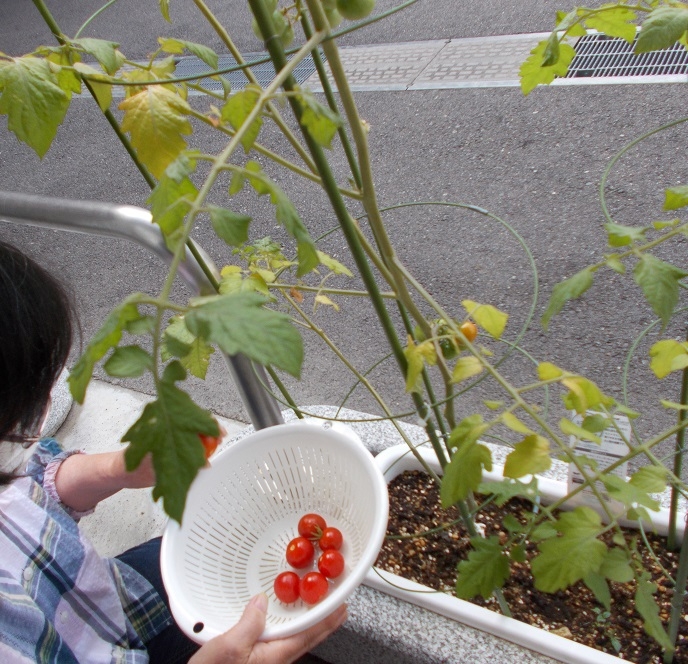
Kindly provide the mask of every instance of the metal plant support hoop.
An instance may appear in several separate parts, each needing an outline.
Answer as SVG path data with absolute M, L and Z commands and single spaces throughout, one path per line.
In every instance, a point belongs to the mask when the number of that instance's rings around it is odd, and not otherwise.
M 152 216 L 149 211 L 136 206 L 118 205 L 92 201 L 77 201 L 0 191 L 0 221 L 130 240 L 149 250 L 167 264 L 171 262 L 172 256 L 158 227 L 152 223 Z M 258 430 L 284 422 L 277 402 L 264 387 L 268 379 L 263 367 L 255 364 L 243 355 L 230 355 L 222 353 L 254 428 Z M 185 260 L 180 264 L 179 273 L 186 283 L 199 295 L 207 295 L 215 292 L 210 281 L 189 249 L 187 247 Z M 214 273 L 216 268 L 208 256 L 203 257 Z

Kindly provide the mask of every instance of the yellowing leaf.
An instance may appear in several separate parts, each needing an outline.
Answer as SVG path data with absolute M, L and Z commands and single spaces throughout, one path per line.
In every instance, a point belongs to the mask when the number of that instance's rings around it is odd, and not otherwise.
M 664 378 L 672 372 L 688 367 L 688 350 L 685 344 L 672 339 L 667 339 L 656 342 L 650 349 L 649 353 L 652 358 L 650 368 L 659 379 Z
M 601 439 L 597 436 L 589 431 L 577 425 L 567 418 L 562 418 L 560 421 L 560 427 L 563 433 L 567 435 L 573 436 L 578 439 L 584 440 L 588 440 L 597 444 L 601 444 Z
M 426 364 L 433 365 L 437 363 L 437 357 L 435 347 L 430 339 L 417 345 L 409 336 L 408 344 L 404 352 L 408 364 L 406 380 L 406 392 L 420 391 L 420 382 L 421 374 Z
M 64 117 L 69 106 L 69 95 L 59 86 L 57 78 L 46 60 L 30 56 L 6 60 L 0 59 L 0 114 L 7 114 L 7 127 L 19 139 L 28 145 L 42 158 L 49 148 Z
M 502 312 L 492 305 L 480 304 L 471 300 L 463 300 L 462 304 L 471 318 L 494 338 L 499 340 L 505 328 L 508 318 L 508 314 Z
M 467 356 L 458 358 L 452 374 L 452 382 L 459 383 L 479 374 L 483 371 L 483 365 L 477 357 L 471 356 Z
M 353 276 L 352 272 L 344 265 L 324 252 L 318 250 L 317 255 L 320 263 L 336 274 L 343 274 L 350 277 Z
M 569 393 L 563 397 L 564 403 L 567 408 L 574 410 L 579 414 L 583 414 L 588 410 L 593 410 L 598 409 L 600 405 L 610 406 L 614 400 L 603 394 L 597 385 L 593 382 L 581 376 L 572 376 L 562 380 L 561 383 L 569 389 Z
M 517 479 L 526 475 L 536 474 L 548 470 L 551 466 L 550 448 L 549 441 L 543 437 L 532 433 L 521 441 L 516 444 L 514 449 L 507 457 L 504 467 L 504 476 Z
M 542 362 L 538 364 L 538 375 L 541 380 L 550 380 L 555 379 L 560 377 L 565 374 L 560 368 L 551 363 L 547 362 Z
M 501 417 L 503 423 L 509 428 L 517 433 L 530 434 L 534 432 L 530 429 L 516 417 L 512 412 L 504 412 Z
M 521 83 L 521 88 L 524 95 L 529 94 L 538 84 L 549 84 L 558 76 L 565 76 L 572 60 L 575 55 L 575 51 L 570 45 L 563 43 L 558 44 L 557 60 L 548 65 L 544 65 L 546 54 L 551 62 L 549 40 L 543 40 L 532 50 L 531 54 L 521 66 L 519 72 Z
M 135 147 L 140 158 L 156 178 L 160 178 L 169 164 L 173 162 L 186 146 L 183 135 L 192 134 L 192 128 L 186 116 L 191 110 L 187 102 L 177 95 L 162 86 L 150 86 L 120 103 L 119 108 L 124 111 L 122 130 L 130 133 L 132 145 Z
M 88 79 L 88 83 L 93 91 L 97 102 L 101 110 L 104 111 L 109 108 L 112 101 L 112 85 L 106 82 L 107 78 L 102 75 L 98 70 L 83 63 L 78 62 L 73 65 L 78 72 Z
M 340 309 L 339 305 L 335 302 L 325 295 L 321 294 L 315 296 L 315 302 L 319 304 L 323 304 L 323 305 L 332 307 L 335 311 L 339 311 Z

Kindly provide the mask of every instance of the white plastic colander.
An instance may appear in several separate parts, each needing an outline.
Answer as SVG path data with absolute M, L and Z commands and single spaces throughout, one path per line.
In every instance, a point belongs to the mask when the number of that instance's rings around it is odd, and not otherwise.
M 173 615 L 181 629 L 192 639 L 201 644 L 231 628 L 237 622 L 250 598 L 263 591 L 270 598 L 263 641 L 293 635 L 319 622 L 342 604 L 360 583 L 375 560 L 385 535 L 388 515 L 387 486 L 379 469 L 357 435 L 344 425 L 316 420 L 303 421 L 270 427 L 247 436 L 212 458 L 211 466 L 200 471 L 190 489 L 181 526 L 170 520 L 162 540 L 161 568 Z M 278 573 L 291 569 L 285 559 L 286 544 L 296 536 L 299 517 L 314 511 L 343 532 L 345 572 L 332 584 L 326 597 L 313 607 L 298 600 L 295 604 L 285 605 L 274 597 L 273 582 Z M 301 576 L 306 570 L 294 570 Z

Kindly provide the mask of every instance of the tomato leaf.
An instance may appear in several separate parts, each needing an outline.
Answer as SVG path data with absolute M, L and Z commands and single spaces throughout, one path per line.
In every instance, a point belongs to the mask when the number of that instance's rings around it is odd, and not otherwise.
M 461 500 L 466 499 L 469 493 L 477 490 L 481 482 L 483 469 L 492 470 L 491 452 L 486 446 L 473 441 L 467 441 L 462 443 L 454 454 L 449 464 L 445 467 L 440 489 L 442 507 L 446 509 Z
M 673 210 L 685 207 L 688 203 L 688 185 L 684 185 L 665 189 L 665 199 L 663 207 L 664 210 Z
M 321 104 L 309 90 L 301 89 L 297 97 L 302 109 L 302 113 L 300 123 L 307 128 L 315 142 L 324 147 L 330 148 L 332 139 L 341 125 L 342 121 L 338 114 L 333 111 L 328 107 Z
M 681 39 L 688 28 L 688 9 L 684 6 L 661 6 L 654 9 L 643 23 L 634 50 L 636 54 L 668 48 Z
M 167 361 L 173 357 L 178 357 L 180 362 L 189 373 L 201 379 L 205 379 L 211 355 L 214 353 L 214 348 L 203 339 L 192 334 L 186 326 L 183 316 L 173 316 L 164 334 L 161 355 L 163 360 Z
M 591 268 L 585 268 L 573 276 L 559 283 L 554 287 L 546 310 L 542 318 L 543 329 L 547 330 L 550 319 L 559 312 L 568 301 L 579 297 L 588 290 L 593 283 L 593 278 Z
M 548 470 L 551 466 L 550 447 L 549 442 L 545 437 L 533 434 L 526 437 L 521 441 L 515 445 L 514 450 L 507 456 L 504 468 L 504 476 L 516 479 L 527 475 L 536 474 Z
M 659 613 L 659 608 L 653 597 L 653 595 L 657 589 L 656 585 L 647 579 L 642 579 L 637 584 L 635 598 L 635 608 L 644 620 L 644 629 L 652 638 L 658 642 L 667 653 L 672 653 L 674 649 L 674 645 L 669 638 L 663 626 Z
M 421 389 L 421 375 L 426 364 L 433 365 L 437 363 L 437 354 L 433 342 L 429 340 L 416 344 L 411 337 L 409 337 L 407 346 L 404 350 L 404 355 L 407 361 L 406 388 L 406 392 L 419 392 Z
M 686 342 L 679 342 L 673 339 L 665 339 L 657 342 L 651 347 L 649 353 L 652 358 L 650 365 L 651 369 L 658 379 L 662 379 L 674 371 L 681 370 L 688 366 L 688 348 Z
M 171 251 L 175 250 L 179 242 L 183 240 L 183 232 L 184 222 L 193 202 L 198 194 L 198 190 L 187 175 L 195 168 L 195 161 L 185 159 L 183 155 L 168 166 L 163 176 L 156 185 L 147 201 L 151 206 L 153 220 L 160 228 L 165 238 L 166 244 Z
M 610 37 L 618 37 L 623 39 L 630 43 L 634 41 L 636 34 L 636 28 L 634 22 L 636 18 L 636 12 L 627 7 L 612 5 L 599 10 L 586 18 L 585 23 L 588 28 L 599 31 Z
M 118 345 L 121 339 L 123 331 L 130 322 L 142 319 L 137 307 L 137 303 L 144 295 L 135 293 L 127 297 L 122 303 L 112 310 L 101 327 L 88 343 L 85 350 L 70 372 L 68 382 L 72 396 L 78 403 L 83 404 L 87 387 L 89 383 L 96 363 L 103 358 L 108 351 Z
M 70 42 L 94 57 L 108 74 L 113 75 L 124 63 L 125 59 L 117 49 L 119 44 L 114 42 L 93 38 L 79 38 Z
M 170 38 L 159 37 L 158 42 L 164 52 L 174 54 L 181 54 L 186 50 L 196 56 L 214 70 L 218 70 L 218 55 L 210 48 L 204 45 L 189 41 Z
M 585 414 L 587 410 L 596 410 L 600 405 L 609 406 L 613 404 L 613 399 L 603 394 L 597 385 L 588 379 L 580 376 L 572 376 L 562 379 L 561 383 L 570 391 L 563 398 L 564 403 L 568 409 L 573 410 L 580 414 Z
M 481 482 L 477 490 L 481 495 L 491 495 L 495 497 L 494 501 L 498 507 L 503 505 L 514 497 L 523 496 L 527 497 L 532 500 L 537 496 L 537 480 L 534 476 L 528 484 L 526 484 L 518 480 L 510 479 L 505 479 L 502 481 L 493 481 Z
M 608 233 L 608 244 L 613 247 L 625 246 L 630 244 L 644 241 L 648 227 L 630 227 L 610 222 L 604 225 Z
M 553 364 L 549 362 L 542 362 L 538 364 L 538 376 L 541 381 L 550 380 L 559 378 L 565 374 L 560 368 Z
M 645 492 L 652 493 L 663 493 L 667 485 L 667 469 L 660 466 L 651 465 L 641 467 L 633 474 L 629 480 L 630 484 Z
M 139 157 L 156 178 L 160 178 L 166 169 L 187 145 L 182 135 L 192 134 L 192 126 L 185 116 L 192 110 L 187 102 L 175 93 L 160 85 L 153 85 L 122 101 L 118 108 L 124 112 L 121 129 L 130 133 L 132 145 L 136 148 Z
M 125 451 L 126 468 L 131 471 L 137 467 L 148 453 L 152 453 L 156 479 L 152 497 L 156 500 L 162 498 L 165 511 L 172 518 L 181 523 L 188 490 L 198 471 L 206 463 L 204 451 L 198 435 L 203 434 L 211 436 L 219 436 L 219 429 L 213 415 L 196 405 L 187 394 L 176 386 L 175 381 L 184 379 L 185 373 L 180 364 L 174 362 L 166 368 L 161 381 L 157 384 L 157 399 L 146 406 L 137 422 L 124 434 L 122 441 L 131 443 Z
M 0 114 L 7 115 L 8 129 L 14 133 L 18 139 L 26 143 L 42 158 L 49 148 L 56 134 L 58 126 L 62 123 L 70 103 L 68 95 L 61 87 L 47 60 L 29 56 L 6 60 L 0 59 Z
M 237 131 L 242 128 L 244 123 L 256 106 L 261 96 L 261 89 L 253 84 L 249 84 L 245 89 L 230 96 L 222 108 L 221 115 L 223 121 L 228 122 Z M 262 119 L 259 114 L 242 135 L 241 142 L 247 154 L 255 142 L 260 132 L 262 125 Z
M 549 40 L 543 40 L 530 52 L 531 54 L 521 66 L 519 71 L 522 93 L 527 96 L 538 84 L 549 84 L 558 76 L 565 76 L 569 66 L 575 55 L 575 50 L 568 44 L 560 43 L 558 47 L 557 58 L 549 64 L 545 64 L 546 57 L 551 62 L 553 55 Z
M 153 359 L 149 353 L 139 346 L 131 345 L 116 348 L 113 353 L 103 366 L 104 370 L 111 376 L 118 377 L 137 377 L 142 376 L 145 372 L 153 367 Z
M 562 418 L 560 421 L 560 428 L 565 435 L 573 436 L 578 439 L 584 440 L 588 440 L 597 444 L 601 444 L 601 440 L 600 437 L 586 429 L 577 425 L 567 418 Z
M 475 537 L 471 538 L 472 549 L 469 553 L 467 559 L 461 561 L 457 569 L 456 594 L 461 599 L 469 600 L 478 595 L 486 599 L 490 597 L 495 589 L 502 588 L 510 574 L 509 560 L 503 551 L 497 536 L 493 536 L 489 538 Z
M 534 432 L 522 422 L 516 416 L 509 412 L 506 412 L 501 415 L 501 420 L 503 424 L 513 431 L 524 434 L 531 434 Z
M 301 336 L 291 323 L 290 316 L 264 308 L 267 299 L 256 293 L 242 293 L 202 298 L 201 303 L 187 313 L 185 317 L 187 327 L 194 334 L 215 343 L 225 352 L 230 355 L 241 354 L 263 365 L 273 365 L 298 378 L 303 358 L 303 349 Z
M 619 547 L 615 547 L 608 550 L 599 571 L 604 577 L 614 582 L 621 583 L 628 583 L 635 577 L 628 553 L 623 549 Z
M 484 367 L 479 359 L 474 356 L 467 356 L 458 358 L 452 373 L 452 382 L 459 383 L 481 373 Z
M 306 227 L 300 217 L 295 207 L 284 191 L 265 174 L 258 162 L 250 161 L 246 165 L 246 177 L 258 195 L 269 195 L 275 209 L 276 218 L 297 242 L 297 249 L 298 263 L 297 276 L 302 276 L 316 268 L 319 263 L 319 259 L 316 247 Z
M 318 250 L 317 255 L 320 262 L 323 265 L 335 274 L 342 274 L 353 278 L 352 272 L 344 265 L 324 252 Z
M 668 323 L 678 301 L 679 287 L 678 282 L 688 275 L 688 273 L 649 254 L 643 254 L 634 269 L 634 279 L 641 288 L 648 302 L 656 314 L 662 321 L 664 328 Z
M 565 512 L 552 524 L 561 536 L 546 539 L 538 544 L 539 555 L 534 558 L 531 566 L 535 579 L 536 588 L 545 592 L 553 592 L 564 589 L 582 579 L 592 572 L 599 572 L 605 557 L 607 546 L 597 538 L 603 528 L 599 515 L 593 510 L 587 507 L 578 507 L 570 512 Z
M 215 233 L 230 246 L 240 246 L 248 240 L 248 229 L 252 220 L 250 216 L 238 214 L 227 209 L 214 206 L 208 206 L 211 222 Z
M 659 511 L 661 506 L 659 502 L 650 496 L 642 487 L 627 481 L 615 475 L 609 475 L 600 477 L 610 497 L 624 504 L 627 509 L 637 508 L 638 506 L 645 507 L 654 511 Z M 642 483 L 642 479 L 638 482 Z
M 480 304 L 471 300 L 465 300 L 461 302 L 467 312 L 479 326 L 486 330 L 493 338 L 499 339 L 503 333 L 507 323 L 508 315 L 491 305 Z
M 603 575 L 596 572 L 591 572 L 582 579 L 584 583 L 593 593 L 596 600 L 608 610 L 611 608 L 611 595 L 608 583 L 607 582 Z
M 98 78 L 104 78 L 101 72 L 90 66 L 80 62 L 77 62 L 72 66 L 81 74 L 88 79 L 88 83 L 92 90 L 100 109 L 104 111 L 110 107 L 112 100 L 112 86 L 108 83 L 99 81 Z

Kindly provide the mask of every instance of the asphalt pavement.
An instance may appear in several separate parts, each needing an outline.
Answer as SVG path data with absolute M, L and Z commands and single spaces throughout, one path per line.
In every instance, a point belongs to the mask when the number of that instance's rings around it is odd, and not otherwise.
M 488 209 L 510 226 L 480 214 L 442 205 L 403 208 L 385 213 L 401 258 L 448 310 L 460 313 L 462 299 L 491 303 L 511 313 L 507 339 L 514 340 L 532 305 L 534 280 L 529 260 L 519 238 L 530 248 L 538 270 L 539 295 L 534 323 L 522 342 L 530 353 L 587 375 L 615 396 L 622 397 L 622 372 L 630 344 L 655 317 L 629 278 L 601 271 L 586 299 L 568 306 L 545 333 L 537 323 L 553 285 L 599 259 L 607 249 L 596 186 L 609 159 L 634 137 L 685 114 L 684 90 L 676 84 L 541 87 L 525 98 L 517 87 L 355 93 L 362 117 L 371 125 L 370 140 L 377 193 L 383 206 L 425 201 L 469 203 Z M 51 150 L 41 161 L 0 124 L 0 189 L 55 196 L 145 205 L 149 191 L 94 104 L 87 99 L 75 100 Z M 72 286 L 81 313 L 84 339 L 92 335 L 109 310 L 131 291 L 158 292 L 165 271 L 159 261 L 138 247 L 121 241 L 1 224 L 0 238 L 12 240 Z M 413 7 L 341 40 L 347 46 L 537 32 L 551 29 L 555 10 L 569 7 L 555 1 L 520 3 L 420 0 Z M 662 218 L 663 188 L 688 182 L 685 158 L 685 129 L 676 128 L 655 136 L 627 153 L 609 179 L 609 209 L 620 224 L 639 225 Z M 221 49 L 214 35 L 202 24 L 192 3 L 171 2 L 171 14 L 180 25 L 171 27 L 159 17 L 158 1 L 119 0 L 94 21 L 83 34 L 113 38 L 131 59 L 140 59 L 156 47 L 152 35 L 182 36 Z M 339 313 L 320 308 L 314 316 L 364 371 L 382 358 L 379 329 L 371 309 L 357 300 L 341 300 Z M 300 382 L 285 379 L 300 404 L 340 404 L 354 382 L 344 371 L 334 371 L 331 357 L 317 338 L 307 338 L 304 373 Z M 630 363 L 630 404 L 645 413 L 639 424 L 645 433 L 671 421 L 658 402 L 660 396 L 678 400 L 678 382 L 670 378 L 659 384 L 648 369 L 647 342 L 659 338 L 653 330 Z M 17 56 L 51 40 L 31 1 L 16 1 L 0 5 L 0 50 Z M 201 404 L 229 418 L 246 421 L 246 415 L 221 361 L 212 361 L 207 382 L 192 381 L 190 391 Z M 279 182 L 289 192 L 315 237 L 335 224 L 319 191 L 282 173 Z M 244 52 L 260 50 L 248 24 L 243 0 L 208 4 L 237 29 L 237 46 Z M 396 412 L 408 412 L 409 403 L 391 360 L 380 364 L 370 375 Z M 234 209 L 254 216 L 251 237 L 281 236 L 266 202 L 241 194 Z M 47 3 L 65 33 L 72 33 L 100 3 L 69 1 Z M 234 260 L 229 250 L 200 222 L 193 236 L 220 265 Z M 530 380 L 534 367 L 526 356 L 518 355 L 504 369 L 516 381 Z M 495 398 L 495 386 L 483 384 L 463 400 L 460 413 L 467 414 L 484 398 Z M 351 262 L 343 240 L 336 233 L 326 239 L 322 248 L 344 262 Z M 348 408 L 377 413 L 377 407 L 359 388 L 347 399 Z M 661 254 L 685 267 L 685 244 L 681 240 Z M 331 154 L 336 170 L 343 173 L 344 161 L 339 150 Z M 126 385 L 147 393 L 151 385 L 142 379 Z M 202 135 L 205 145 L 217 147 L 215 137 Z M 392 6 L 392 0 L 379 0 L 379 10 Z M 682 323 L 667 334 L 683 336 Z M 338 281 L 343 288 L 356 287 L 356 282 Z M 262 141 L 277 140 L 267 129 Z

